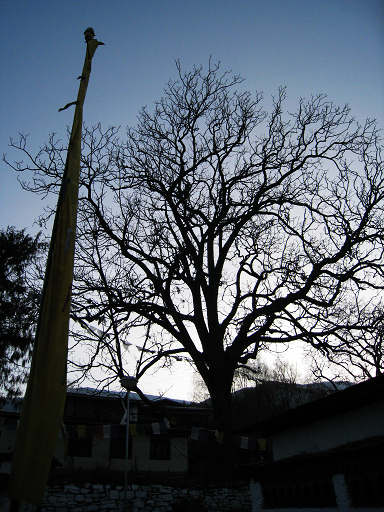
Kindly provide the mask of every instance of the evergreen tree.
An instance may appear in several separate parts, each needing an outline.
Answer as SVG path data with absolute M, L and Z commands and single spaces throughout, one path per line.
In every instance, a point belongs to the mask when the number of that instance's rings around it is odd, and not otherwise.
M 5 230 L 0 230 L 0 394 L 3 398 L 19 396 L 22 390 L 21 386 L 26 380 L 28 372 L 28 365 L 32 353 L 34 333 L 38 315 L 40 291 L 39 284 L 38 265 L 40 258 L 46 247 L 45 243 L 40 240 L 40 233 L 34 238 L 25 233 L 25 229 L 18 231 L 13 227 L 9 227 Z

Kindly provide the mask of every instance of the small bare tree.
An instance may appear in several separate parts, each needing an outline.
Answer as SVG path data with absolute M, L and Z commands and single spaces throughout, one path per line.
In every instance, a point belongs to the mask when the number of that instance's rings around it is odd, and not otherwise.
M 354 311 L 354 317 L 360 319 L 360 328 L 351 330 L 340 330 L 338 337 L 334 339 L 332 344 L 327 345 L 318 351 L 309 346 L 306 352 L 311 365 L 312 373 L 317 380 L 327 380 L 332 382 L 339 380 L 361 381 L 384 373 L 384 314 L 383 307 L 381 303 L 373 307 L 369 304 L 358 313 Z

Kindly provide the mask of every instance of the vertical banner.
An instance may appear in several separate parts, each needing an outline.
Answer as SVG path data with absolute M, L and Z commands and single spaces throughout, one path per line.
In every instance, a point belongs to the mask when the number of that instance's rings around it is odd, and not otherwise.
M 41 305 L 29 378 L 23 404 L 13 457 L 8 491 L 13 499 L 41 505 L 43 500 L 52 460 L 63 416 L 66 394 L 66 373 L 69 327 L 69 318 L 73 272 L 81 147 L 82 110 L 91 69 L 91 61 L 99 43 L 94 37 L 93 29 L 89 28 L 85 33 L 87 48 L 83 72 L 81 76 L 77 101 L 66 106 L 75 104 L 76 106 L 64 173 L 56 213 L 48 258 Z

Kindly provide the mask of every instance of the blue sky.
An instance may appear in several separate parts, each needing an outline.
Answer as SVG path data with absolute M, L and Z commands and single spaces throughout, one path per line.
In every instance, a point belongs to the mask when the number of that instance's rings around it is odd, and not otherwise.
M 143 105 L 150 107 L 162 94 L 163 87 L 169 78 L 176 78 L 175 59 L 180 59 L 183 69 L 190 69 L 194 64 L 206 66 L 210 55 L 214 62 L 221 61 L 221 67 L 245 78 L 244 89 L 263 91 L 266 105 L 281 84 L 287 86 L 287 109 L 294 111 L 300 97 L 308 98 L 313 94 L 324 93 L 337 104 L 349 103 L 355 116 L 362 122 L 368 117 L 375 117 L 384 128 L 384 1 L 376 0 L 136 0 L 82 1 L 0 0 L 0 149 L 11 161 L 19 156 L 7 147 L 10 137 L 18 138 L 18 131 L 29 135 L 28 149 L 34 154 L 53 131 L 64 139 L 66 127 L 72 124 L 73 109 L 58 113 L 59 108 L 76 99 L 78 84 L 76 78 L 81 72 L 85 51 L 83 32 L 89 25 L 94 28 L 97 38 L 106 44 L 96 52 L 84 110 L 85 124 L 121 125 L 123 137 L 125 126 L 135 124 L 138 110 Z M 35 233 L 33 222 L 43 207 L 41 199 L 22 190 L 17 181 L 16 173 L 0 162 L 0 229 L 12 225 Z
M 252 0 L 119 0 L 86 2 L 81 0 L 61 2 L 49 1 L 0 0 L 0 150 L 11 159 L 18 157 L 7 147 L 10 137 L 17 138 L 19 132 L 29 134 L 28 148 L 34 153 L 47 139 L 49 133 L 55 132 L 64 138 L 66 126 L 72 124 L 73 109 L 58 113 L 59 108 L 76 99 L 78 84 L 76 78 L 81 72 L 85 50 L 83 35 L 85 27 L 93 26 L 97 38 L 106 43 L 96 53 L 85 106 L 84 120 L 86 124 L 121 125 L 123 136 L 125 126 L 135 124 L 138 110 L 143 105 L 149 106 L 162 95 L 162 89 L 169 78 L 176 77 L 175 59 L 180 59 L 183 68 L 189 69 L 195 64 L 206 65 L 211 54 L 213 61 L 221 61 L 222 69 L 241 74 L 246 79 L 244 89 L 263 91 L 267 103 L 280 85 L 287 85 L 287 107 L 294 111 L 300 96 L 309 98 L 311 94 L 325 93 L 337 104 L 349 103 L 356 117 L 362 121 L 367 117 L 376 117 L 384 128 L 384 1 L 376 0 Z M 32 230 L 33 221 L 42 207 L 41 199 L 22 191 L 17 182 L 16 173 L 0 163 L 0 228 L 11 224 Z

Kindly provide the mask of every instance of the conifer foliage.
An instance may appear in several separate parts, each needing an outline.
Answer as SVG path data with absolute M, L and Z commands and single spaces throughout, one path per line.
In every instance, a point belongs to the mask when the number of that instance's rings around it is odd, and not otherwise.
M 11 397 L 18 396 L 21 392 L 20 385 L 24 383 L 26 379 L 28 366 L 32 351 L 35 327 L 38 315 L 40 291 L 38 286 L 37 267 L 33 268 L 35 264 L 46 248 L 45 242 L 40 241 L 40 234 L 34 238 L 25 233 L 24 229 L 20 231 L 12 227 L 0 231 L 0 395 Z

